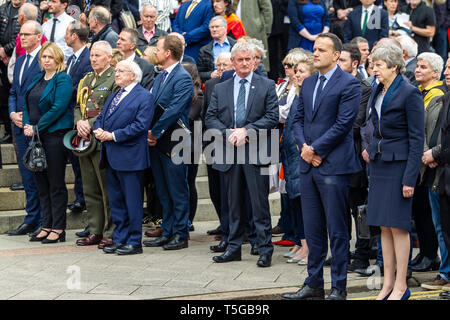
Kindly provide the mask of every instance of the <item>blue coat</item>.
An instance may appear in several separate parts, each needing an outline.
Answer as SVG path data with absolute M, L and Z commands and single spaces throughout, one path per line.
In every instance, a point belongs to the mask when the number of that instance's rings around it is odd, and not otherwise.
M 344 40 L 345 44 L 349 42 L 354 38 L 358 36 L 362 36 L 368 40 L 370 49 L 372 49 L 374 43 L 382 38 L 387 38 L 389 35 L 389 20 L 387 11 L 383 9 L 379 9 L 375 6 L 376 9 L 373 11 L 368 21 L 367 27 L 365 35 L 362 35 L 361 20 L 362 10 L 362 6 L 358 6 L 349 14 L 345 29 Z M 370 23 L 372 20 L 374 24 L 374 28 L 370 28 Z M 377 16 L 377 12 L 381 12 L 378 18 Z
M 424 138 L 425 131 L 424 126 L 424 105 L 423 98 L 419 90 L 404 80 L 402 76 L 398 75 L 387 91 L 382 103 L 381 114 L 381 119 L 379 119 L 375 106 L 375 101 L 377 96 L 383 88 L 383 84 L 379 84 L 373 92 L 368 103 L 371 109 L 371 119 L 374 129 L 373 139 L 370 144 L 368 152 L 371 160 L 375 158 L 376 153 L 381 153 L 381 160 L 386 161 L 407 160 L 407 165 L 403 177 L 402 184 L 408 186 L 415 187 L 421 162 L 421 158 L 423 154 Z
M 117 93 L 109 95 L 100 114 L 94 123 L 94 130 L 101 128 L 106 131 L 114 133 L 116 141 L 107 141 L 102 143 L 100 164 L 105 163 L 105 154 L 111 168 L 117 171 L 138 171 L 146 169 L 150 166 L 150 158 L 147 141 L 147 134 L 153 117 L 154 109 L 154 99 L 152 94 L 145 89 L 138 83 L 120 102 L 114 112 L 111 115 L 109 110 L 112 102 Z
M 191 56 L 196 62 L 200 48 L 211 41 L 209 26 L 209 22 L 215 16 L 212 6 L 211 1 L 207 0 L 203 0 L 194 8 L 187 19 L 185 17 L 188 9 L 192 1 L 185 2 L 180 6 L 172 26 L 173 31 L 182 34 L 185 32 L 184 36 L 186 44 L 185 54 Z
M 26 55 L 23 55 L 18 58 L 14 67 L 13 81 L 9 96 L 9 100 L 8 104 L 9 108 L 9 113 L 16 112 L 21 112 L 23 109 L 25 94 L 26 90 L 30 85 L 37 74 L 41 72 L 39 61 L 39 52 L 29 67 L 27 72 L 23 76 L 23 81 L 22 85 L 19 83 L 20 71 L 24 62 L 26 58 Z
M 356 173 L 362 170 L 361 165 L 355 153 L 352 127 L 358 113 L 361 99 L 361 88 L 360 81 L 349 73 L 342 71 L 339 65 L 325 86 L 314 110 L 312 110 L 313 93 L 319 74 L 319 72 L 305 79 L 300 90 L 299 99 L 295 100 L 291 108 L 297 109 L 293 125 L 295 138 L 300 151 L 304 143 L 313 147 L 318 155 L 322 157 L 322 163 L 319 167 L 319 172 L 323 175 L 340 175 Z M 300 169 L 302 173 L 308 172 L 312 166 L 300 158 Z
M 189 73 L 178 63 L 177 65 L 167 77 L 163 86 L 161 86 L 162 77 L 162 73 L 158 75 L 155 79 L 152 91 L 155 98 L 155 107 L 159 104 L 166 108 L 164 113 L 151 129 L 153 134 L 157 139 L 161 137 L 165 131 L 169 128 L 180 118 L 186 126 L 189 126 L 189 113 L 192 105 L 192 101 L 194 94 L 193 82 Z
M 290 199 L 298 198 L 301 194 L 300 189 L 300 167 L 301 153 L 296 143 L 294 135 L 293 126 L 296 109 L 291 107 L 286 121 L 286 125 L 283 131 L 283 137 L 280 144 L 281 159 L 283 166 L 284 174 L 284 178 L 286 182 L 286 191 Z M 293 105 L 296 105 L 296 101 L 298 97 L 294 99 Z
M 73 115 L 70 108 L 70 102 L 72 95 L 72 81 L 70 76 L 63 72 L 57 72 L 49 82 L 44 90 L 38 105 L 41 115 L 42 115 L 38 123 L 38 128 L 40 133 L 48 132 L 51 133 L 61 129 L 69 129 L 73 128 Z M 44 77 L 45 72 L 43 71 L 37 75 L 36 75 L 29 87 L 27 88 L 24 99 L 23 118 L 23 124 L 30 124 L 29 117 L 29 107 L 27 104 L 27 96 L 31 89 Z

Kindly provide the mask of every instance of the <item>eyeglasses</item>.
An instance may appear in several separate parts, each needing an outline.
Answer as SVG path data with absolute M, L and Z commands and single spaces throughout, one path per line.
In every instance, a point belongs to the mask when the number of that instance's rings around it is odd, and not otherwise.
M 33 35 L 37 35 L 37 33 L 19 33 L 19 36 L 22 37 L 29 37 Z
M 123 73 L 132 72 L 130 70 L 116 69 L 115 68 L 115 73 Z
M 290 63 L 285 63 L 284 66 L 286 68 L 292 68 L 296 66 L 296 64 Z

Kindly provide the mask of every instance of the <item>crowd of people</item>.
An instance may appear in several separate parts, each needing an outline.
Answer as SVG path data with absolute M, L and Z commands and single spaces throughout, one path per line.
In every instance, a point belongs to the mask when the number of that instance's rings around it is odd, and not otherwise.
M 241 245 L 248 241 L 260 267 L 271 267 L 274 244 L 291 247 L 283 254 L 287 262 L 307 266 L 308 276 L 299 291 L 282 295 L 285 300 L 325 299 L 323 267 L 330 266 L 332 289 L 327 300 L 346 299 L 347 271 L 370 277 L 378 271 L 385 276 L 378 300 L 406 300 L 411 295 L 406 283 L 412 272 L 437 271 L 436 279 L 420 284 L 427 290 L 443 290 L 441 297 L 450 297 L 450 153 L 449 149 L 450 101 L 450 61 L 448 57 L 450 32 L 450 2 L 413 0 L 251 0 L 135 0 L 6 0 L 0 7 L 0 115 L 6 131 L 0 143 L 14 143 L 22 182 L 11 186 L 12 190 L 25 190 L 27 215 L 19 228 L 6 232 L 11 236 L 29 234 L 30 240 L 45 244 L 65 241 L 67 209 L 75 214 L 87 210 L 87 227 L 77 234 L 79 246 L 96 246 L 107 254 L 129 255 L 143 253 L 142 246 L 174 250 L 187 249 L 199 198 L 195 184 L 200 158 L 195 145 L 205 152 L 214 148 L 214 155 L 207 164 L 209 194 L 221 225 L 207 232 L 221 242 L 210 247 L 216 264 L 241 260 Z M 39 136 L 48 165 L 44 171 L 30 171 L 22 161 L 32 138 Z M 270 192 L 281 192 L 281 212 L 278 224 L 272 228 L 269 201 Z M 75 201 L 69 203 L 65 175 L 68 162 L 73 168 Z M 190 136 L 180 151 L 170 136 L 178 129 Z M 353 252 L 350 247 L 353 218 L 356 226 L 356 244 Z M 211 143 L 202 137 L 211 128 L 219 133 Z M 149 239 L 143 241 L 143 223 L 155 226 L 144 233 Z M 412 258 L 412 247 L 419 246 L 419 254 Z M 273 236 L 282 234 L 281 240 L 272 242 Z M 330 246 L 331 259 L 325 259 Z

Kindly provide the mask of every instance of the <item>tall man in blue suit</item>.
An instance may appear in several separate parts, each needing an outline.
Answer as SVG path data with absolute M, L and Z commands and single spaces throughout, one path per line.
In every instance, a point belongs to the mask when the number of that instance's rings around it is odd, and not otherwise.
M 160 237 L 152 241 L 144 241 L 144 246 L 155 247 L 161 246 L 166 250 L 176 250 L 188 247 L 189 191 L 187 177 L 187 167 L 185 163 L 175 164 L 172 158 L 160 150 L 161 146 L 156 143 L 164 143 L 161 139 L 165 132 L 180 119 L 187 125 L 189 113 L 191 108 L 194 91 L 191 75 L 179 64 L 183 54 L 183 46 L 181 41 L 177 36 L 168 35 L 162 37 L 158 40 L 155 54 L 157 64 L 164 70 L 156 77 L 152 90 L 156 106 L 160 105 L 166 109 L 148 133 L 148 141 L 150 148 L 151 166 L 156 186 L 156 190 L 162 206 L 163 214 L 163 222 L 161 226 L 164 231 Z
M 237 42 L 231 51 L 232 63 L 236 73 L 234 77 L 215 86 L 206 115 L 205 123 L 208 129 L 214 129 L 219 130 L 223 139 L 223 143 L 215 143 L 215 156 L 213 168 L 224 173 L 224 179 L 227 191 L 229 212 L 229 242 L 225 252 L 221 255 L 213 257 L 213 261 L 220 263 L 241 260 L 241 247 L 244 237 L 245 225 L 247 214 L 245 203 L 246 188 L 248 189 L 254 223 L 256 231 L 259 258 L 256 264 L 260 267 L 270 267 L 273 250 L 270 211 L 268 198 L 269 192 L 269 176 L 262 174 L 261 170 L 270 164 L 271 137 L 266 134 L 278 124 L 279 115 L 278 102 L 274 82 L 253 72 L 255 51 L 253 44 Z M 220 160 L 218 148 L 225 148 L 224 158 Z M 244 159 L 239 156 L 241 151 L 245 152 Z M 234 151 L 234 158 L 228 155 Z M 262 155 L 267 156 L 266 160 L 262 160 Z M 256 150 L 257 157 L 252 158 Z M 251 138 L 256 135 L 257 141 Z
M 362 170 L 354 149 L 354 145 L 352 127 L 359 109 L 361 97 L 361 86 L 359 80 L 341 69 L 337 64 L 343 44 L 336 35 L 329 33 L 319 35 L 314 45 L 314 65 L 320 71 L 304 80 L 297 102 L 292 107 L 297 108 L 294 120 L 294 133 L 297 145 L 301 150 L 300 170 L 303 217 L 306 240 L 310 249 L 308 259 L 308 275 L 302 288 L 295 293 L 282 295 L 284 299 L 324 299 L 323 265 L 327 256 L 329 235 L 332 258 L 331 265 L 332 290 L 327 300 L 341 300 L 346 298 L 347 269 L 349 246 L 349 236 L 347 224 L 348 200 L 351 175 Z
M 38 230 L 41 223 L 41 211 L 38 191 L 34 181 L 33 173 L 26 168 L 21 161 L 29 144 L 29 139 L 23 134 L 22 113 L 26 90 L 31 83 L 35 75 L 41 71 L 39 61 L 39 53 L 41 48 L 42 28 L 40 24 L 35 21 L 28 21 L 20 28 L 20 35 L 22 47 L 26 50 L 26 54 L 19 57 L 16 62 L 14 69 L 13 81 L 9 99 L 9 111 L 10 117 L 14 124 L 13 131 L 17 147 L 17 157 L 21 176 L 26 196 L 26 205 L 25 209 L 27 213 L 23 223 L 15 230 L 8 231 L 7 234 L 12 235 L 22 235 Z
M 387 38 L 389 35 L 389 19 L 387 11 L 383 9 L 381 9 L 374 5 L 375 0 L 360 0 L 363 5 L 356 8 L 349 14 L 345 29 L 344 40 L 345 44 L 349 42 L 354 38 L 360 36 L 364 37 L 369 43 L 370 51 L 375 43 L 382 38 Z
M 106 167 L 109 198 L 112 219 L 116 227 L 113 235 L 114 243 L 111 247 L 105 246 L 103 250 L 107 253 L 116 253 L 120 255 L 125 255 L 142 253 L 142 226 L 143 206 L 141 192 L 144 170 L 150 166 L 150 157 L 147 142 L 147 133 L 150 126 L 154 110 L 154 100 L 152 95 L 139 84 L 142 79 L 142 72 L 138 65 L 132 61 L 125 60 L 118 63 L 116 67 L 115 78 L 116 85 L 121 88 L 118 92 L 109 96 L 106 101 L 101 113 L 97 118 L 94 124 L 94 135 L 102 142 L 101 151 L 100 167 Z
M 211 1 L 207 0 L 194 0 L 185 2 L 181 5 L 176 16 L 172 26 L 173 31 L 181 34 L 184 36 L 187 46 L 185 50 L 185 54 L 192 57 L 196 62 L 200 48 L 210 42 L 211 40 L 209 28 L 209 23 L 211 19 L 215 15 L 212 6 Z
M 88 40 L 89 32 L 89 28 L 78 21 L 74 21 L 67 26 L 65 38 L 66 44 L 73 50 L 74 54 L 68 59 L 66 72 L 72 77 L 73 90 L 71 104 L 71 110 L 73 111 L 76 105 L 77 91 L 80 80 L 89 72 L 93 70 L 90 61 L 90 52 L 86 45 Z M 74 202 L 68 204 L 68 208 L 73 212 L 78 213 L 86 209 L 81 176 L 81 170 L 78 158 L 70 151 L 68 149 L 68 158 L 71 163 L 75 177 L 75 181 L 74 192 L 76 197 Z

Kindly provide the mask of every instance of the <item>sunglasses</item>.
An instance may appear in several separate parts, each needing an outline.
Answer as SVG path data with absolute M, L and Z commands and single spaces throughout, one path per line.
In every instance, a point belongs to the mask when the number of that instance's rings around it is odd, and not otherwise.
M 296 64 L 290 63 L 286 63 L 285 62 L 284 67 L 291 68 L 292 68 L 296 66 Z

